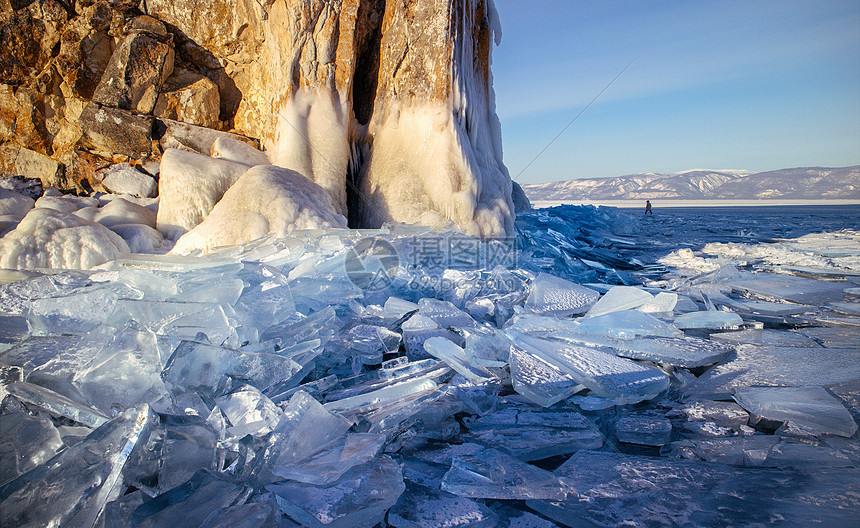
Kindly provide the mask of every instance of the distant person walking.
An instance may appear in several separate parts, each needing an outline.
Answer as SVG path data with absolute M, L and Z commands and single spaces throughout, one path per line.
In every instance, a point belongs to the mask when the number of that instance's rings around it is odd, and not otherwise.
M 652 209 L 652 205 L 650 201 L 651 200 L 646 200 L 645 213 L 646 214 L 651 214 L 653 215 Z

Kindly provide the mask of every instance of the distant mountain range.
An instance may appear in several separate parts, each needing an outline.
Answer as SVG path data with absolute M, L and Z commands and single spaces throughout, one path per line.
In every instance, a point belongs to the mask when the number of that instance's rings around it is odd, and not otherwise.
M 784 169 L 759 173 L 743 170 L 713 170 L 695 169 L 671 174 L 645 173 L 616 177 L 579 179 L 521 186 L 531 201 L 593 200 L 698 199 L 704 200 L 725 199 L 749 200 L 788 199 L 860 199 L 860 165 L 840 168 L 808 167 Z

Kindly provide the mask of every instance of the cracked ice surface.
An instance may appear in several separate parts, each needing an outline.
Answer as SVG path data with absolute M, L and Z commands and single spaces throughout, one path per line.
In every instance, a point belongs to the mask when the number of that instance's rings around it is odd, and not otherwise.
M 793 263 L 779 271 L 749 251 L 731 265 L 710 259 L 715 271 L 698 276 L 656 264 L 659 254 L 679 249 L 673 217 L 661 210 L 661 224 L 647 224 L 611 208 L 566 207 L 528 212 L 517 218 L 517 249 L 503 265 L 483 262 L 467 270 L 447 253 L 415 254 L 444 246 L 471 247 L 485 256 L 509 247 L 420 226 L 390 225 L 373 231 L 305 230 L 215 249 L 205 256 L 128 254 L 90 271 L 1 272 L 0 315 L 0 508 L 16 525 L 169 526 L 178 518 L 193 526 L 373 526 L 383 521 L 392 526 L 550 526 L 575 519 L 598 524 L 844 525 L 856 518 L 859 450 L 855 421 L 860 415 L 860 371 L 857 366 L 857 280 L 852 269 L 838 267 L 860 250 L 846 234 L 804 238 L 798 247 L 824 255 L 826 243 L 841 241 L 826 270 Z M 382 289 L 360 289 L 345 261 L 368 238 L 379 253 L 362 255 L 362 269 L 387 269 L 390 282 Z M 686 243 L 733 242 L 751 219 L 742 217 L 715 236 L 712 221 L 685 219 Z M 385 261 L 387 243 L 399 257 L 395 266 Z M 416 265 L 422 256 L 442 259 L 433 266 Z M 699 249 L 689 249 L 695 258 L 711 259 Z M 749 247 L 768 245 L 744 238 Z

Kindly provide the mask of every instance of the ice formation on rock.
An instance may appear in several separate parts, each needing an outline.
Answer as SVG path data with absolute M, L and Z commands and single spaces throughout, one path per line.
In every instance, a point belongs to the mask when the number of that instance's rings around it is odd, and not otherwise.
M 226 192 L 203 222 L 180 237 L 172 251 L 179 254 L 188 253 L 196 249 L 206 252 L 216 247 L 243 244 L 270 234 L 279 237 L 286 237 L 295 229 L 346 228 L 346 219 L 335 212 L 328 195 L 318 186 L 295 171 L 274 166 L 258 166 L 248 170 Z
M 74 215 L 47 208 L 35 208 L 24 217 L 15 229 L 0 239 L 0 267 L 15 269 L 19 268 L 32 269 L 37 268 L 88 269 L 130 252 L 128 245 L 121 237 L 102 225 L 86 220 Z
M 147 2 L 146 12 L 179 29 L 185 39 L 219 59 L 234 64 L 219 80 L 229 75 L 232 91 L 220 84 L 222 113 L 229 115 L 238 132 L 261 138 L 272 163 L 295 170 L 327 190 L 338 213 L 348 216 L 351 226 L 377 228 L 389 221 L 443 225 L 452 220 L 468 233 L 481 236 L 513 235 L 514 209 L 511 180 L 502 161 L 500 124 L 496 115 L 490 68 L 492 40 L 498 44 L 501 34 L 495 8 L 489 0 L 406 5 L 375 0 L 348 0 L 322 3 L 280 2 L 262 5 L 242 0 L 226 12 L 213 0 L 197 3 L 194 9 L 163 0 Z
M 174 149 L 169 149 L 162 155 L 159 183 L 159 204 L 157 222 L 158 230 L 168 238 L 176 240 L 183 234 L 201 223 L 220 200 L 224 194 L 248 169 L 247 165 L 226 160 L 212 158 L 191 152 Z
M 226 137 L 218 137 L 214 142 L 210 150 L 211 157 L 223 159 L 247 165 L 252 167 L 258 165 L 267 165 L 271 164 L 269 157 L 264 153 L 246 143 Z
M 10 216 L 19 219 L 23 218 L 34 206 L 35 202 L 32 198 L 16 192 L 5 189 L 0 189 L 0 216 Z

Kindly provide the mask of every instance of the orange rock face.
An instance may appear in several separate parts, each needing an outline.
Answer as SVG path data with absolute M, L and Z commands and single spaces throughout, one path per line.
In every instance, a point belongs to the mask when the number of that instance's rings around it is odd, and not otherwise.
M 152 120 L 152 151 L 141 148 L 148 138 L 142 128 L 135 137 L 136 146 L 117 145 L 117 154 L 159 157 L 160 118 L 178 120 L 260 139 L 274 163 L 299 171 L 326 189 L 341 213 L 347 214 L 354 227 L 377 227 L 386 221 L 445 223 L 452 220 L 469 233 L 484 236 L 512 233 L 511 181 L 502 161 L 499 124 L 494 111 L 489 63 L 495 13 L 490 0 L 198 0 L 194 2 L 146 0 L 142 16 L 135 2 L 97 1 L 80 12 L 64 11 L 55 0 L 46 0 L 0 17 L 0 29 L 7 37 L 0 46 L 11 47 L 0 67 L 0 141 L 28 147 L 69 165 L 80 147 L 93 148 L 92 126 L 81 127 L 80 119 L 93 102 Z

